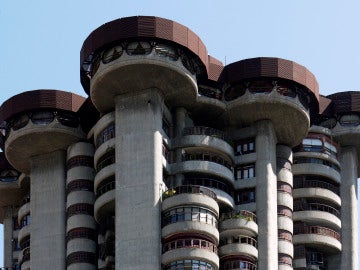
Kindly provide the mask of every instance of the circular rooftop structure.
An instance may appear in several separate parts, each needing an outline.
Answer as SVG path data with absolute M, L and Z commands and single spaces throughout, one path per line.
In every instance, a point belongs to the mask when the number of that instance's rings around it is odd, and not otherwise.
M 201 73 L 207 77 L 208 64 L 209 60 L 206 48 L 204 44 L 196 34 L 188 28 L 176 22 L 162 18 L 150 16 L 135 16 L 117 19 L 104 24 L 92 32 L 83 43 L 80 56 L 80 70 L 81 82 L 86 93 L 90 94 L 90 80 L 98 66 L 97 60 L 100 53 L 102 56 L 106 54 L 108 60 L 115 57 L 119 56 L 119 50 L 125 50 L 128 54 L 129 50 L 140 48 L 131 48 L 132 44 L 123 44 L 132 41 L 150 42 L 151 47 L 153 42 L 159 42 L 167 45 L 172 46 L 178 50 L 180 49 L 188 54 L 192 58 L 196 59 L 197 73 Z M 112 50 L 115 45 L 117 53 L 109 58 L 107 49 Z M 215 71 L 218 65 L 211 65 L 214 72 L 210 72 L 212 77 L 216 77 L 219 72 Z M 185 61 L 192 65 L 187 58 Z M 174 52 L 166 53 L 164 54 L 171 54 Z M 142 46 L 141 50 L 146 49 Z M 164 51 L 163 48 L 158 51 Z M 102 59 L 103 63 L 107 61 Z M 140 52 L 139 49 L 136 54 Z
M 69 144 L 77 141 L 84 136 L 80 126 L 80 121 L 77 112 L 85 100 L 85 98 L 75 94 L 68 92 L 56 90 L 35 90 L 22 93 L 12 97 L 3 103 L 0 109 L 0 121 L 5 129 L 5 155 L 10 164 L 19 171 L 27 173 L 30 169 L 30 158 L 34 156 L 52 152 L 58 150 L 65 150 Z

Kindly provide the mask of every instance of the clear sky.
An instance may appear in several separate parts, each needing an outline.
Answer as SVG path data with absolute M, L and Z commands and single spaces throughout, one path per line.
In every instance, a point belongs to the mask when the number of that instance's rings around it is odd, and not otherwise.
M 314 73 L 318 80 L 321 94 L 326 95 L 336 92 L 352 90 L 360 90 L 359 76 L 360 56 L 360 36 L 359 32 L 360 20 L 360 1 L 356 0 L 261 0 L 230 0 L 222 1 L 184 0 L 180 1 L 148 0 L 127 1 L 111 0 L 96 1 L 92 0 L 64 0 L 60 1 L 38 0 L 0 0 L 0 104 L 12 96 L 24 91 L 38 89 L 57 89 L 69 91 L 84 95 L 79 78 L 79 53 L 83 42 L 90 32 L 105 22 L 121 17 L 140 15 L 160 16 L 176 21 L 188 27 L 198 34 L 207 47 L 209 54 L 227 64 L 246 58 L 262 56 L 271 56 L 289 59 L 305 66 Z M 0 268 L 3 260 L 2 248 L 0 245 Z M 2 231 L 0 231 L 0 243 L 2 244 Z

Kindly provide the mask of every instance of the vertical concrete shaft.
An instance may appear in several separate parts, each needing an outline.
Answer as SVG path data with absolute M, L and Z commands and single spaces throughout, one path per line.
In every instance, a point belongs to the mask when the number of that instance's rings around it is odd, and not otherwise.
M 176 110 L 176 137 L 179 141 L 181 139 L 186 123 L 186 109 L 182 107 L 178 107 Z M 182 174 L 176 174 L 175 177 L 174 187 L 182 185 L 184 180 L 184 175 Z M 177 148 L 175 151 L 175 162 L 181 162 L 182 160 L 182 148 Z
M 11 267 L 13 263 L 13 215 L 13 211 L 15 211 L 12 206 L 6 206 L 8 207 L 4 207 L 4 219 L 3 223 L 4 243 L 4 266 L 7 267 Z
M 161 268 L 161 189 L 163 184 L 162 177 L 162 137 L 160 131 L 162 127 L 162 118 L 161 105 L 163 101 L 157 90 L 150 90 L 133 96 L 117 96 L 116 101 L 115 119 L 116 127 L 116 171 L 115 230 L 116 240 L 115 253 L 117 270 L 157 270 Z
M 258 266 L 258 270 L 276 270 L 278 267 L 276 262 L 278 261 L 278 241 L 277 218 L 277 188 L 276 167 L 276 137 L 271 120 L 263 120 L 256 123 L 257 130 L 256 141 L 255 139 L 257 157 L 256 164 L 256 177 L 257 181 L 256 186 L 256 212 L 258 220 L 258 249 L 259 253 Z
M 341 166 L 341 187 L 340 191 L 341 197 L 341 211 L 342 229 L 341 233 L 342 241 L 342 250 L 341 267 L 338 269 L 357 270 L 358 268 L 358 229 L 357 225 L 358 219 L 358 215 L 357 184 L 357 175 L 358 161 L 356 149 L 355 147 L 346 147 L 341 149 L 339 159 Z
M 31 195 L 30 207 L 31 217 L 31 233 L 30 244 L 31 256 L 30 265 L 31 269 L 41 269 L 64 270 L 65 268 L 65 215 L 66 211 L 65 202 L 65 184 L 66 168 L 65 151 L 57 151 L 31 158 L 31 181 L 30 185 Z

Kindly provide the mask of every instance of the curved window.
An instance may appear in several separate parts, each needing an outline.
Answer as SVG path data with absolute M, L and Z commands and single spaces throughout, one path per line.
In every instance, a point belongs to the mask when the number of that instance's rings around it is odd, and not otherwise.
M 83 238 L 87 239 L 94 240 L 96 236 L 94 229 L 83 227 L 78 227 L 80 228 L 75 228 L 71 230 L 67 233 L 66 240 L 69 241 L 73 239 L 79 238 Z
M 322 141 L 320 139 L 306 138 L 304 138 L 302 143 L 304 152 L 305 151 L 314 152 L 322 152 Z
M 172 262 L 171 263 L 163 267 L 162 270 L 216 270 L 216 268 L 211 264 L 210 263 L 199 260 L 180 260 Z
M 340 121 L 339 121 L 342 126 L 358 126 L 360 123 L 360 119 L 359 115 L 355 114 L 349 114 L 341 116 Z
M 12 127 L 14 131 L 18 130 L 24 127 L 28 124 L 29 120 L 29 119 L 28 115 L 24 114 L 20 116 L 19 116 L 13 120 Z
M 291 218 L 292 218 L 293 210 L 292 212 L 291 208 L 281 205 L 279 205 L 278 204 L 277 209 L 278 216 L 285 216 Z
M 67 216 L 68 218 L 74 215 L 78 215 L 83 214 L 92 216 L 94 213 L 94 209 L 93 205 L 85 203 L 80 203 L 69 206 L 67 209 Z
M 292 242 L 292 237 L 293 239 L 292 233 L 286 230 L 280 229 L 278 229 L 278 239 L 280 240 L 284 240 L 290 242 Z
M 178 60 L 179 57 L 174 48 L 171 47 L 167 45 L 163 44 L 156 44 L 155 47 L 155 51 L 157 55 L 167 57 L 174 61 Z
M 280 253 L 277 255 L 279 256 L 278 260 L 278 264 L 281 265 L 287 265 L 292 266 L 292 257 L 286 254 Z
M 54 113 L 50 111 L 38 111 L 40 112 L 35 112 L 31 115 L 31 119 L 32 123 L 40 125 L 46 125 L 51 123 L 54 119 Z
M 223 270 L 236 270 L 241 269 L 256 270 L 257 268 L 256 264 L 254 259 L 249 257 L 245 257 L 240 256 L 239 258 L 225 261 L 224 263 L 223 261 Z
M 94 186 L 93 181 L 84 179 L 76 179 L 78 180 L 71 181 L 67 186 L 67 194 L 74 191 L 93 191 Z
M 19 175 L 19 173 L 15 170 L 4 170 L 0 172 L 0 182 L 13 182 L 17 180 Z
M 57 115 L 57 119 L 62 125 L 75 128 L 76 127 L 78 127 L 79 123 L 79 118 L 75 115 L 70 113 L 64 112 L 58 112 Z
M 212 225 L 212 226 L 217 227 L 218 222 L 215 213 L 202 207 L 194 207 L 188 206 L 190 207 L 182 207 L 174 208 L 164 212 L 162 216 L 162 227 L 173 223 L 185 221 L 194 221 L 201 222 Z
M 21 228 L 22 228 L 30 224 L 31 222 L 31 217 L 29 212 L 28 214 L 23 217 L 20 222 L 21 226 Z
M 72 168 L 81 166 L 88 167 L 93 167 L 93 157 L 89 156 L 79 155 L 80 156 L 75 156 L 69 159 L 66 164 L 67 166 L 67 170 L 69 170 Z
M 301 164 L 306 163 L 319 164 L 327 166 L 339 172 L 340 172 L 340 167 L 337 165 L 329 161 L 317 158 L 316 158 L 298 157 L 294 159 L 294 164 Z
M 111 123 L 100 132 L 96 138 L 96 148 L 97 148 L 103 143 L 115 137 L 115 123 Z
M 163 244 L 163 253 L 174 249 L 185 248 L 199 248 L 208 250 L 212 252 L 217 253 L 217 245 L 207 240 L 198 238 L 181 238 L 183 239 L 178 239 L 171 241 L 167 241 L 167 242 Z
M 106 64 L 115 60 L 119 58 L 123 53 L 123 47 L 120 45 L 118 45 L 111 48 L 107 49 L 103 52 L 102 58 L 102 62 L 105 64 Z
M 292 186 L 289 184 L 285 182 L 279 181 L 277 183 L 277 191 L 285 192 L 291 195 L 292 195 Z
M 184 153 L 182 157 L 182 161 L 196 160 L 209 161 L 217 163 L 226 167 L 231 170 L 232 170 L 232 164 L 219 155 L 207 152 L 203 153 L 201 152 L 190 152 L 188 153 Z
M 148 42 L 141 41 L 137 42 L 132 42 L 128 44 L 126 50 L 127 54 L 132 55 L 146 55 L 151 53 L 152 49 L 152 47 L 150 43 Z
M 211 178 L 200 177 L 196 177 L 192 178 L 190 177 L 184 179 L 184 185 L 195 185 L 204 186 L 206 187 L 218 189 L 223 191 L 229 194 L 229 195 L 233 195 L 233 190 L 230 185 L 229 185 L 225 182 Z

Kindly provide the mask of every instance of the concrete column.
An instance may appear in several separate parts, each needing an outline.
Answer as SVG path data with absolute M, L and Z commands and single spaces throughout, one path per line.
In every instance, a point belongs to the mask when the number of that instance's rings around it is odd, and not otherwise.
M 31 233 L 30 244 L 31 256 L 30 265 L 31 269 L 40 269 L 65 270 L 65 230 L 66 226 L 65 221 L 65 200 L 66 152 L 61 150 L 31 158 L 31 181 L 30 185 L 31 195 L 30 207 L 31 215 Z
M 350 147 L 341 148 L 339 159 L 341 166 L 341 185 L 340 189 L 341 199 L 341 212 L 342 228 L 341 232 L 342 244 L 342 251 L 341 266 L 337 269 L 358 270 L 358 228 L 357 224 L 358 220 L 358 211 L 357 188 L 357 176 L 358 161 L 356 149 L 355 147 L 349 146 Z
M 12 206 L 6 206 L 8 207 L 4 207 L 4 212 L 3 229 L 4 237 L 3 241 L 4 247 L 4 266 L 7 267 L 11 267 L 13 264 L 13 216 L 13 212 L 14 210 Z
M 259 253 L 258 266 L 258 270 L 277 270 L 278 266 L 276 262 L 278 261 L 278 241 L 277 218 L 277 189 L 276 166 L 276 137 L 271 120 L 262 120 L 256 123 L 257 133 L 255 142 L 257 158 L 256 163 L 256 211 L 258 222 L 258 249 Z
M 116 176 L 115 221 L 115 235 L 116 239 L 115 254 L 116 270 L 157 270 L 161 268 L 161 195 L 163 186 L 162 175 L 162 137 L 160 131 L 162 127 L 162 118 L 161 105 L 163 101 L 157 90 L 151 89 L 133 96 L 119 96 L 115 99 L 116 105 L 115 117 L 116 127 Z

